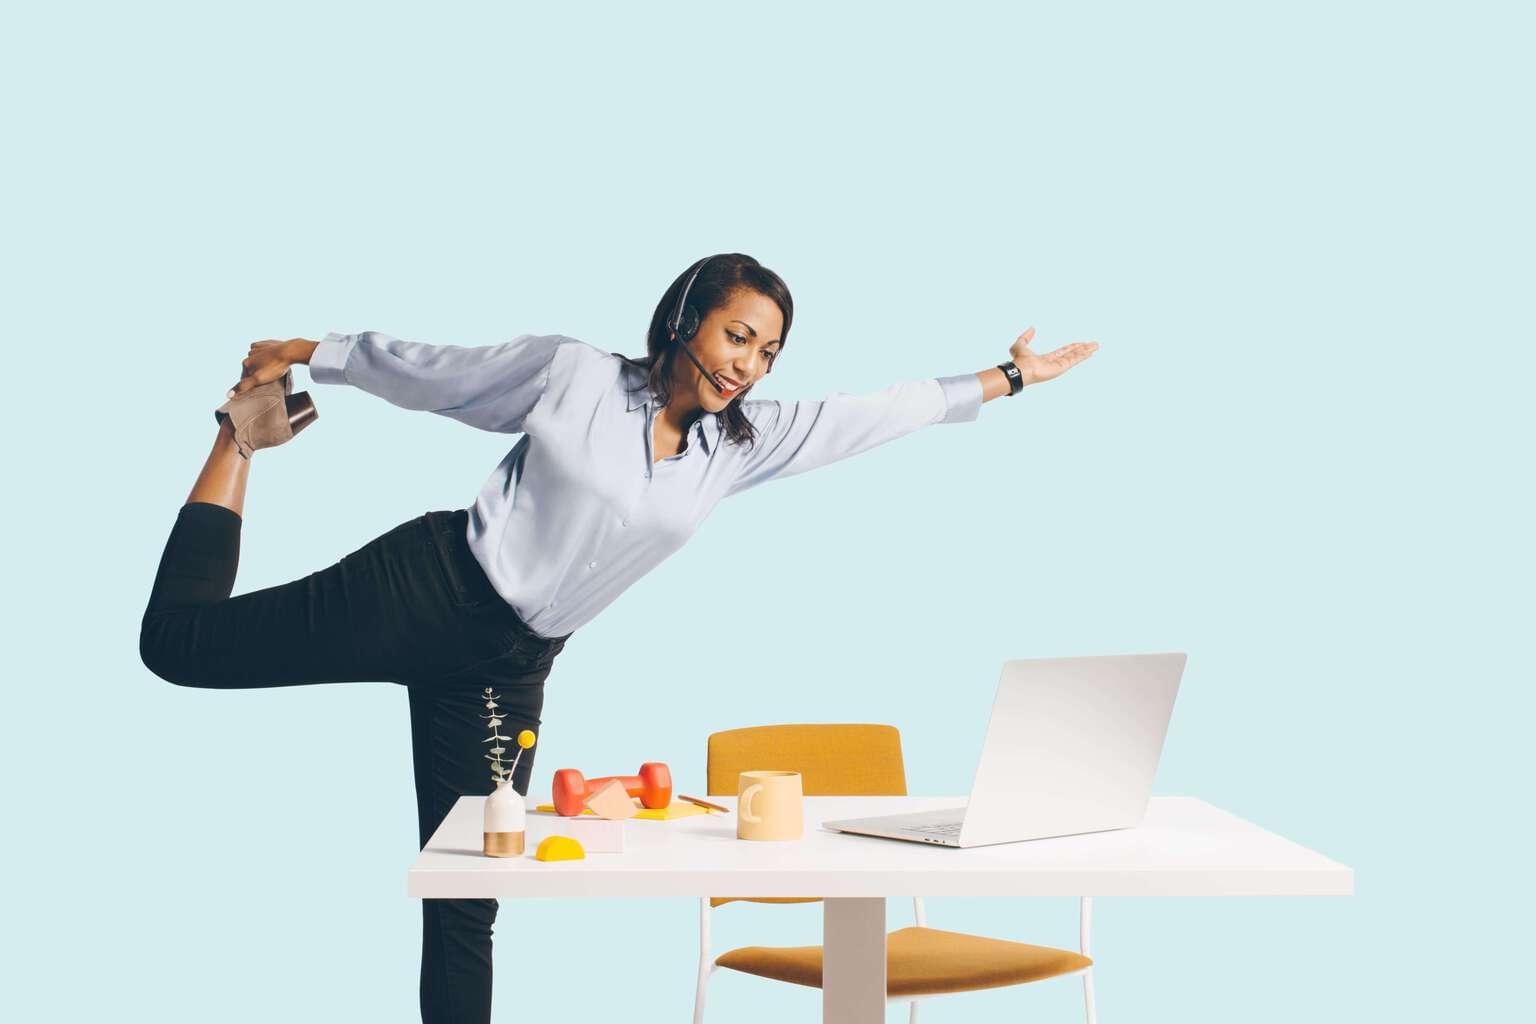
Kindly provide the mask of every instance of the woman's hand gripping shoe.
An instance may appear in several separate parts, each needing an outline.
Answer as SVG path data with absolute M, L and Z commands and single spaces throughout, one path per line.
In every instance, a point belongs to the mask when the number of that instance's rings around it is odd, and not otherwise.
M 292 373 L 291 368 L 279 379 L 251 388 L 220 406 L 214 413 L 216 421 L 222 425 L 226 419 L 231 422 L 237 447 L 241 456 L 248 459 L 255 450 L 284 444 L 319 416 L 307 391 L 292 395 Z

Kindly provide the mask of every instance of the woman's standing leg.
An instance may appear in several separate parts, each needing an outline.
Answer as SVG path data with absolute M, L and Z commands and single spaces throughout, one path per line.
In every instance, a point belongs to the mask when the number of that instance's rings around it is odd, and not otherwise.
M 432 516 L 429 523 L 440 543 L 450 589 L 465 615 L 486 618 L 510 628 L 503 652 L 448 673 L 432 673 L 408 680 L 420 847 L 424 848 L 460 796 L 489 794 L 494 788 L 485 742 L 491 734 L 484 705 L 486 687 L 496 695 L 500 735 L 514 737 L 524 728 L 540 734 L 544 684 L 555 658 L 569 637 L 541 638 L 522 624 L 494 591 L 469 552 L 464 537 L 466 518 L 461 510 L 449 516 Z M 424 899 L 420 993 L 423 1024 L 486 1024 L 492 1015 L 492 933 L 498 910 L 496 899 Z M 524 751 L 512 780 L 515 790 L 526 797 L 537 747 Z
M 506 677 L 489 671 L 447 687 L 424 683 L 408 686 L 420 848 L 424 848 L 460 795 L 485 796 L 494 788 L 484 741 L 489 735 L 483 688 L 490 686 L 496 694 L 502 735 L 513 736 L 524 728 L 539 733 L 545 668 Z M 493 898 L 422 899 L 422 951 L 420 973 L 420 1007 L 423 1024 L 487 1024 L 491 1019 L 493 978 L 492 939 L 499 903 Z M 526 797 L 535 750 L 524 751 L 513 779 L 514 788 Z M 511 658 L 507 666 L 516 673 L 521 659 Z

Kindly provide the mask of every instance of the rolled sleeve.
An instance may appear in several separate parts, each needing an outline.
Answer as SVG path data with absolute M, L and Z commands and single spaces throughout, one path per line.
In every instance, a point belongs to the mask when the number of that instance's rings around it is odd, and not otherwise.
M 344 369 L 348 358 L 356 342 L 356 335 L 346 335 L 335 332 L 329 332 L 319 342 L 311 355 L 308 365 L 311 380 L 317 383 L 334 384 L 346 384 Z
M 970 422 L 977 419 L 984 397 L 982 382 L 975 372 L 961 375 L 937 378 L 946 402 L 946 412 L 939 422 L 946 423 Z

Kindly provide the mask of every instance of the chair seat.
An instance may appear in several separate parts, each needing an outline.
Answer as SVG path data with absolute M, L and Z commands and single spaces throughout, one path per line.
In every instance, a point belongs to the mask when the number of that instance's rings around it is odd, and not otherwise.
M 1009 986 L 1067 974 L 1091 966 L 1093 960 L 1073 951 L 921 927 L 907 927 L 887 934 L 887 992 L 889 997 L 907 997 Z M 729 951 L 716 959 L 716 965 L 754 975 L 819 988 L 823 979 L 823 947 L 748 947 Z
M 710 904 L 712 908 L 739 901 L 769 904 L 790 904 L 814 902 L 820 902 L 824 897 L 710 897 Z

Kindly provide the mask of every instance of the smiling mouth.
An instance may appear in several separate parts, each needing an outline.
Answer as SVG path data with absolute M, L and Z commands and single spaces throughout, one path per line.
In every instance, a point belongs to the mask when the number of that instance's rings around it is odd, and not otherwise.
M 729 395 L 733 395 L 740 391 L 742 386 L 736 382 L 722 374 L 716 374 L 716 379 L 724 389 L 722 394 Z

